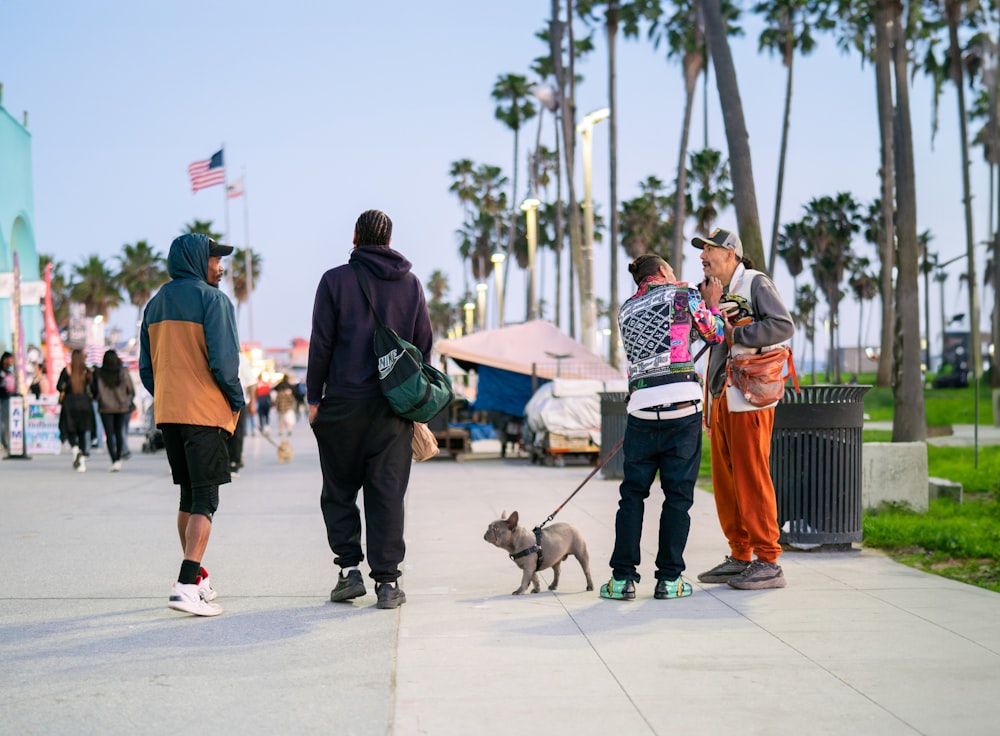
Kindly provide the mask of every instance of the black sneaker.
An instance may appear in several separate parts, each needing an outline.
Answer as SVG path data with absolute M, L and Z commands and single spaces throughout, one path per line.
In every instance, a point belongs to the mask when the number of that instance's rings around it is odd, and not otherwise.
M 330 600 L 333 602 L 344 602 L 365 595 L 366 591 L 361 572 L 358 570 L 349 570 L 346 576 L 341 572 L 338 576 L 338 580 L 335 588 L 331 591 Z
M 748 590 L 778 588 L 786 587 L 786 581 L 781 567 L 775 563 L 770 563 L 755 559 L 741 574 L 732 578 L 728 582 L 729 586 L 739 589 Z
M 709 570 L 698 575 L 698 581 L 705 583 L 726 583 L 731 579 L 741 574 L 751 565 L 750 561 L 739 560 L 727 555 L 723 562 Z
M 382 609 L 393 609 L 406 602 L 406 595 L 396 583 L 376 583 L 376 588 L 377 600 L 376 607 Z

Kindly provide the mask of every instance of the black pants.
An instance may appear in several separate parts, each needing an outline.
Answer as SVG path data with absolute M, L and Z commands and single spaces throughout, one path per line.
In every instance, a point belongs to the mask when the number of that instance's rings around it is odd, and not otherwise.
M 624 479 L 620 487 L 620 501 L 615 523 L 616 539 L 610 562 L 615 579 L 639 581 L 640 539 L 643 522 L 644 503 L 658 472 L 664 496 L 660 514 L 656 566 L 656 579 L 675 580 L 685 568 L 683 556 L 690 528 L 690 510 L 701 457 L 702 441 L 702 413 L 697 413 L 687 417 L 661 421 L 628 417 L 623 447 L 624 461 Z
M 404 498 L 408 483 L 412 459 L 412 423 L 395 416 L 384 397 L 369 399 L 325 399 L 320 406 L 312 428 L 317 441 L 323 480 L 321 504 L 329 545 L 335 556 L 334 563 L 343 568 L 360 564 L 364 558 L 361 543 L 361 520 L 356 498 L 362 488 L 365 514 L 365 533 L 371 577 L 377 582 L 393 582 L 401 576 L 400 567 L 405 555 L 404 530 Z
M 106 438 L 106 443 L 109 455 L 112 462 L 116 462 L 120 460 L 125 447 L 125 431 L 128 414 L 124 413 L 101 413 L 101 418 Z

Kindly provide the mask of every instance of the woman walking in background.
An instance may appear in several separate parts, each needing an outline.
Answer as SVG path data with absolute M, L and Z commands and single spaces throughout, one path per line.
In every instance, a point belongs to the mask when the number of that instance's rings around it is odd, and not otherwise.
M 135 392 L 131 378 L 115 350 L 107 350 L 104 355 L 102 365 L 94 372 L 93 393 L 97 396 L 98 408 L 105 433 L 107 447 L 111 461 L 109 472 L 120 472 L 122 465 L 121 459 L 125 444 L 125 431 Z
M 79 472 L 85 472 L 92 437 L 96 431 L 96 424 L 93 413 L 90 372 L 85 365 L 84 353 L 80 348 L 72 351 L 70 363 L 60 374 L 57 384 L 61 404 L 60 427 L 63 439 L 69 443 L 73 449 L 73 467 Z

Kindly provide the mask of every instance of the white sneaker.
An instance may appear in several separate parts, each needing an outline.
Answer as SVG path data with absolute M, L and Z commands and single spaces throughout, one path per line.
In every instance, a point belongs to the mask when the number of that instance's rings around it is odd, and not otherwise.
M 119 459 L 118 461 L 113 462 L 109 468 L 109 472 L 120 472 L 122 468 L 122 463 Z
M 203 567 L 201 567 L 197 585 L 203 599 L 207 601 L 213 601 L 217 596 L 217 592 L 211 585 L 208 571 Z
M 75 464 L 77 472 L 81 473 L 86 472 L 86 458 L 81 454 L 77 460 Z
M 78 469 L 80 464 L 80 460 L 82 456 L 80 449 L 76 447 L 73 447 L 73 468 Z
M 204 600 L 199 590 L 199 586 L 194 584 L 182 584 L 174 581 L 168 603 L 168 608 L 200 616 L 216 616 L 223 612 L 221 607 Z

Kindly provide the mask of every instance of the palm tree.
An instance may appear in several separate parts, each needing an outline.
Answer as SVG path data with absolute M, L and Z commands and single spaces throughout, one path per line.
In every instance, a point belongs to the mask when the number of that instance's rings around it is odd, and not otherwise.
M 262 270 L 262 256 L 256 251 L 252 249 L 235 248 L 232 258 L 230 276 L 238 314 L 242 304 L 250 299 L 252 292 L 257 290 Z M 249 261 L 252 270 L 248 273 L 247 265 Z
M 762 15 L 766 25 L 759 38 L 759 50 L 779 54 L 787 70 L 784 108 L 776 187 L 775 205 L 769 256 L 766 269 L 773 273 L 777 253 L 782 199 L 793 84 L 793 63 L 796 50 L 805 56 L 811 53 L 815 47 L 815 41 L 812 35 L 812 27 L 832 29 L 834 22 L 826 17 L 827 3 L 816 0 L 765 0 L 754 5 L 754 12 Z
M 728 162 L 723 162 L 721 151 L 708 148 L 690 153 L 690 169 L 688 173 L 696 190 L 694 198 L 696 204 L 692 213 L 695 218 L 695 230 L 705 236 L 712 230 L 720 212 L 733 203 L 733 192 L 730 186 L 730 174 Z
M 107 269 L 103 260 L 99 255 L 93 254 L 73 269 L 73 280 L 70 289 L 71 301 L 84 304 L 86 317 L 94 317 L 106 314 L 121 304 L 122 297 L 117 276 Z
M 623 24 L 625 37 L 637 37 L 640 20 L 645 17 L 655 17 L 659 15 L 659 3 L 652 0 L 633 0 L 622 3 L 617 0 L 579 0 L 578 5 L 579 14 L 586 19 L 592 19 L 594 6 L 606 5 L 605 20 L 608 48 L 608 75 L 610 142 L 610 303 L 607 310 L 616 317 L 611 320 L 608 362 L 614 366 L 618 366 L 618 345 L 620 341 L 617 320 L 619 306 L 618 293 L 618 227 L 617 158 L 617 111 L 616 56 L 615 48 L 619 24 Z
M 453 307 L 444 299 L 449 290 L 448 278 L 441 270 L 434 270 L 427 282 L 426 286 L 431 298 L 428 302 L 428 307 L 433 331 L 436 338 L 444 336 L 452 325 L 454 312 Z
M 451 163 L 449 174 L 453 181 L 448 190 L 456 195 L 463 210 L 464 220 L 468 221 L 471 217 L 471 211 L 475 201 L 475 190 L 473 184 L 473 177 L 475 169 L 474 161 L 466 158 Z M 466 292 L 469 288 L 468 279 L 469 267 L 468 258 L 463 256 L 463 278 Z
M 793 292 L 796 296 L 799 292 L 798 283 L 798 276 L 804 271 L 804 260 L 811 257 L 811 248 L 804 225 L 800 222 L 793 222 L 785 225 L 783 231 L 779 236 L 779 248 L 778 253 L 785 263 L 786 267 L 793 279 Z M 792 339 L 792 349 L 794 352 L 794 333 Z M 815 296 L 814 292 L 810 290 L 811 295 Z
M 931 334 L 930 311 L 930 289 L 929 284 L 930 274 L 938 267 L 939 259 L 938 254 L 929 252 L 929 243 L 934 237 L 929 230 L 925 230 L 919 236 L 921 255 L 920 272 L 923 276 L 924 288 L 923 292 L 924 300 L 924 315 L 925 355 L 925 363 L 927 372 L 931 372 Z
M 511 184 L 509 226 L 507 245 L 508 257 L 504 264 L 505 274 L 509 268 L 513 246 L 516 241 L 517 213 L 517 189 L 519 154 L 519 133 L 522 123 L 535 116 L 536 108 L 529 98 L 533 97 L 530 86 L 524 76 L 513 74 L 506 74 L 498 77 L 490 94 L 498 103 L 495 109 L 495 117 L 513 131 L 513 163 Z M 504 279 L 504 289 L 506 290 L 507 279 Z
M 859 305 L 859 315 L 857 353 L 857 364 L 858 370 L 854 373 L 860 372 L 861 358 L 863 354 L 862 333 L 864 306 L 864 301 L 871 301 L 878 293 L 878 281 L 876 277 L 871 271 L 871 261 L 866 257 L 860 257 L 854 259 L 850 265 L 850 274 L 848 280 L 848 284 Z
M 817 385 L 815 346 L 815 340 L 816 328 L 815 321 L 818 302 L 818 296 L 814 288 L 807 284 L 798 288 L 795 293 L 795 305 L 792 314 L 795 324 L 802 328 L 807 341 L 811 347 L 811 364 L 812 384 Z
M 122 253 L 117 257 L 119 264 L 119 280 L 129 297 L 129 301 L 137 310 L 137 329 L 142 316 L 142 311 L 152 295 L 157 289 L 169 280 L 163 255 L 152 248 L 146 240 L 139 240 L 133 245 L 125 243 L 122 247 Z
M 906 45 L 907 29 L 903 23 L 903 6 L 899 0 L 889 0 L 889 26 L 892 45 L 895 92 L 894 126 L 898 134 L 894 139 L 896 178 L 896 222 L 898 263 L 895 313 L 898 325 L 894 353 L 895 379 L 893 386 L 895 405 L 893 425 L 893 442 L 922 441 L 926 440 L 926 422 L 920 354 L 919 298 L 918 279 L 919 246 L 917 233 L 916 186 L 909 98 L 909 53 Z M 911 4 L 911 13 L 916 11 Z
M 641 194 L 633 199 L 624 201 L 621 206 L 622 236 L 622 245 L 631 261 L 644 253 L 656 253 L 668 259 L 671 247 L 674 225 L 670 221 L 671 208 L 673 200 L 666 192 L 664 183 L 654 176 L 649 176 L 646 180 L 639 183 Z
M 761 267 L 765 264 L 761 231 L 753 177 L 749 141 L 735 69 L 729 44 L 726 25 L 721 6 L 722 0 L 702 0 L 707 40 L 713 63 L 727 138 L 734 191 L 734 200 L 739 234 L 743 243 L 745 255 Z
M 584 344 L 592 347 L 596 318 L 590 293 L 586 289 L 588 275 L 582 252 L 582 220 L 575 190 L 575 132 L 576 122 L 575 99 L 575 61 L 577 57 L 578 46 L 574 39 L 573 26 L 573 0 L 567 0 L 565 22 L 560 19 L 560 0 L 552 0 L 549 34 L 555 80 L 559 91 L 560 109 L 559 115 L 562 126 L 562 134 L 565 178 L 568 192 L 569 228 L 571 264 L 571 272 L 569 288 L 569 335 L 576 336 L 572 273 L 575 271 L 580 286 L 581 306 L 581 327 Z M 566 35 L 565 46 L 563 42 L 564 31 Z
M 894 128 L 893 65 L 893 29 L 901 20 L 901 6 L 897 0 L 837 0 L 836 15 L 842 24 L 837 44 L 844 50 L 855 49 L 861 54 L 862 61 L 873 60 L 875 77 L 881 157 L 880 163 L 881 193 L 878 207 L 869 210 L 866 237 L 877 246 L 880 258 L 882 317 L 879 365 L 876 382 L 878 386 L 890 386 L 893 380 L 896 332 L 895 305 L 896 231 L 895 224 L 896 200 L 896 133 Z
M 834 196 L 825 196 L 813 199 L 805 205 L 806 214 L 802 222 L 803 231 L 811 246 L 811 269 L 817 285 L 827 301 L 831 323 L 827 369 L 827 379 L 831 380 L 830 363 L 833 363 L 832 382 L 840 383 L 839 336 L 839 305 L 843 295 L 841 287 L 846 270 L 852 266 L 855 257 L 851 248 L 851 242 L 855 234 L 860 230 L 859 205 L 848 192 L 841 192 Z
M 204 234 L 218 242 L 223 238 L 222 234 L 212 231 L 213 221 L 203 221 L 195 219 L 193 222 L 185 225 L 181 233 L 197 233 Z

